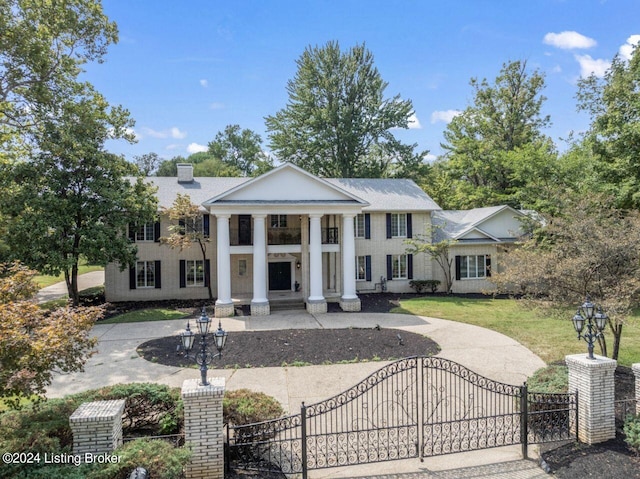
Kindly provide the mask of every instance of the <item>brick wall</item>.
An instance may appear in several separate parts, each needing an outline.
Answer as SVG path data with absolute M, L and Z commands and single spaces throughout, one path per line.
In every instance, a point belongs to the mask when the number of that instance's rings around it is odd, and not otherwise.
M 109 400 L 84 403 L 70 416 L 70 425 L 73 436 L 73 454 L 80 454 L 91 453 L 96 454 L 109 453 L 122 444 L 122 416 L 126 400 Z

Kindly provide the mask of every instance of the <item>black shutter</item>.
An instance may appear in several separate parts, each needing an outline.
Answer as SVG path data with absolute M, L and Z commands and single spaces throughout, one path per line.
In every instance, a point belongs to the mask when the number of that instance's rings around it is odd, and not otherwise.
M 136 268 L 135 266 L 130 268 L 129 273 L 129 289 L 136 289 L 136 283 L 137 285 L 136 278 Z
M 411 213 L 407 213 L 406 216 L 406 226 L 407 232 L 406 230 L 407 236 L 407 238 L 412 238 L 412 215 Z
M 407 258 L 407 271 L 408 279 L 413 279 L 413 255 L 408 253 Z
M 180 260 L 179 263 L 179 287 L 181 288 L 185 288 L 186 286 L 186 261 L 184 260 Z
M 133 223 L 129 223 L 128 228 L 128 237 L 130 241 L 135 242 L 136 240 L 136 225 Z
M 206 238 L 210 237 L 210 218 L 209 214 L 204 214 L 203 217 L 203 233 Z
M 365 213 L 364 217 L 365 225 L 365 239 L 371 239 L 371 226 L 370 215 L 369 213 Z
M 455 256 L 455 278 L 456 280 L 460 280 L 461 278 L 461 256 Z
M 159 242 L 160 240 L 160 227 L 161 225 L 159 221 L 158 221 L 154 223 L 154 240 L 155 242 Z
M 186 224 L 184 219 L 179 219 L 180 233 L 180 234 L 184 235 L 186 232 Z
M 209 287 L 210 283 L 210 261 L 211 260 L 207 259 L 205 261 L 205 287 Z
M 391 255 L 387 255 L 387 280 L 389 281 L 393 279 L 392 257 Z
M 386 231 L 387 239 L 393 238 L 392 237 L 392 232 L 391 219 L 391 215 L 392 214 L 388 213 L 386 215 Z
M 490 255 L 486 255 L 485 257 L 486 273 L 486 277 L 491 277 L 491 257 Z
M 161 289 L 161 261 L 156 259 L 155 264 L 155 288 L 157 289 Z
M 371 256 L 366 254 L 365 259 L 365 277 L 366 281 L 371 281 L 372 277 L 371 272 Z

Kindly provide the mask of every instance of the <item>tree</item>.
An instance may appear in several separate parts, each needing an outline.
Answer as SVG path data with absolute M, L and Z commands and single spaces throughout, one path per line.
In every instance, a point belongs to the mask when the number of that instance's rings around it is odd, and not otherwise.
M 90 95 L 74 98 L 61 105 L 55 117 L 42 119 L 42 133 L 38 135 L 38 153 L 30 160 L 1 165 L 0 176 L 5 190 L 12 191 L 0 204 L 7 221 L 6 240 L 10 247 L 12 255 L 31 267 L 46 274 L 64 274 L 70 298 L 75 306 L 79 302 L 77 278 L 79 259 L 83 257 L 93 264 L 119 263 L 124 267 L 135 262 L 136 248 L 123 233 L 130 223 L 152 222 L 157 211 L 157 205 L 153 190 L 139 178 L 133 179 L 125 177 L 135 172 L 135 167 L 120 157 L 109 153 L 103 148 L 106 139 L 122 137 L 129 123 L 128 113 L 120 107 L 110 108 L 102 96 L 96 93 Z
M 2 32 L 0 38 L 0 128 L 17 129 L 23 133 L 36 122 L 38 114 L 72 95 L 82 65 L 91 61 L 101 61 L 109 44 L 117 42 L 117 26 L 104 15 L 101 3 L 91 0 L 67 0 L 63 2 L 54 2 L 43 0 L 1 0 L 0 5 L 0 24 Z
M 272 161 L 262 149 L 262 139 L 258 134 L 249 129 L 242 129 L 237 125 L 228 125 L 223 131 L 216 134 L 215 139 L 208 144 L 208 153 L 225 164 L 230 166 L 240 171 L 243 176 L 254 176 L 264 173 L 273 167 Z
M 625 320 L 640 303 L 640 246 L 637 240 L 640 235 L 640 212 L 626 212 L 610 207 L 612 198 L 592 195 L 591 199 L 584 196 L 578 200 L 560 199 L 564 204 L 562 215 L 546 219 L 546 225 L 520 247 L 505 255 L 505 270 L 492 274 L 492 280 L 501 292 L 516 292 L 541 304 L 555 305 L 566 316 L 566 308 L 581 304 L 587 295 L 595 302 L 603 307 L 610 318 L 609 327 L 614 339 L 612 357 L 617 360 Z M 607 354 L 606 342 L 601 341 L 603 355 Z
M 199 177 L 234 177 L 241 176 L 241 171 L 230 165 L 225 163 L 208 152 L 199 152 L 193 154 L 186 158 L 179 156 L 173 157 L 172 159 L 161 162 L 155 176 L 167 177 L 177 177 L 177 163 L 189 163 L 193 164 L 194 170 L 194 176 Z
M 577 96 L 579 110 L 590 113 L 592 123 L 585 139 L 586 145 L 591 149 L 596 160 L 596 170 L 599 180 L 600 189 L 614 196 L 619 207 L 640 209 L 640 91 L 638 87 L 640 80 L 640 56 L 637 45 L 629 61 L 617 55 L 602 80 L 593 75 L 578 82 L 579 88 Z
M 157 170 L 161 162 L 158 154 L 154 152 L 150 152 L 139 156 L 134 156 L 135 163 L 137 166 L 142 176 L 151 176 L 152 173 Z
M 518 166 L 526 162 L 520 155 L 521 151 L 532 146 L 545 154 L 545 167 L 553 164 L 556 158 L 554 149 L 549 147 L 549 142 L 541 130 L 549 125 L 551 119 L 540 114 L 545 97 L 541 95 L 544 85 L 544 76 L 537 71 L 528 73 L 526 62 L 515 61 L 504 64 L 493 85 L 485 80 L 479 81 L 473 77 L 470 83 L 475 93 L 474 102 L 448 124 L 444 134 L 445 142 L 441 145 L 445 149 L 446 170 L 450 180 L 462 191 L 458 196 L 461 204 L 455 205 L 456 209 L 506 203 L 515 207 L 519 206 L 514 195 L 528 178 L 520 178 L 513 174 Z
M 210 241 L 208 234 L 204 229 L 203 213 L 198 205 L 192 203 L 189 195 L 184 195 L 179 193 L 170 208 L 164 208 L 163 213 L 168 216 L 170 220 L 174 222 L 169 228 L 171 234 L 167 237 L 160 237 L 160 243 L 169 245 L 172 248 L 177 248 L 181 251 L 186 248 L 191 247 L 194 243 L 198 245 L 202 254 L 203 278 L 205 283 L 208 288 L 209 299 L 213 300 L 213 295 L 207 265 L 208 260 L 207 255 L 207 246 Z M 194 276 L 197 276 L 198 272 L 193 271 Z
M 411 100 L 401 100 L 399 94 L 386 100 L 383 95 L 387 85 L 374 65 L 372 53 L 362 45 L 356 45 L 344 53 L 337 42 L 329 42 L 323 47 L 307 47 L 297 62 L 298 68 L 295 78 L 287 83 L 289 99 L 286 107 L 265 119 L 270 141 L 270 146 L 280 160 L 291 162 L 317 175 L 328 177 L 362 177 L 371 166 L 368 157 L 374 145 L 393 145 L 396 141 L 391 129 L 408 127 L 410 117 L 413 113 Z
M 452 269 L 453 259 L 450 254 L 451 248 L 457 241 L 445 237 L 441 233 L 445 225 L 437 225 L 433 224 L 426 235 L 417 235 L 413 238 L 404 241 L 408 246 L 406 252 L 414 255 L 422 253 L 427 255 L 437 262 L 441 269 L 445 280 L 446 292 L 451 294 L 453 282 Z
M 0 265 L 0 366 L 0 399 L 16 408 L 21 398 L 28 398 L 35 394 L 44 395 L 46 387 L 51 383 L 54 371 L 65 372 L 81 371 L 92 350 L 96 343 L 96 338 L 89 337 L 90 330 L 102 313 L 101 308 L 60 308 L 50 312 L 44 310 L 30 300 L 38 287 L 31 280 L 36 273 L 17 263 Z

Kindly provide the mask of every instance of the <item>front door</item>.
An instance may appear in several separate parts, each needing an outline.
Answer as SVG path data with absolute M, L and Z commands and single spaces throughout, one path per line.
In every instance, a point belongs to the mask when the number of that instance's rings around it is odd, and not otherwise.
M 251 245 L 251 215 L 238 215 L 238 245 Z
M 291 290 L 291 262 L 269 262 L 269 290 Z

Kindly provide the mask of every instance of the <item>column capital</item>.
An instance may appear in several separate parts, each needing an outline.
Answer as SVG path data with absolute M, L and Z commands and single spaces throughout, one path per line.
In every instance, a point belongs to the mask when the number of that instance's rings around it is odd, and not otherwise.
M 252 213 L 251 217 L 258 219 L 265 219 L 268 215 L 269 214 L 263 213 Z
M 228 219 L 232 216 L 231 215 L 230 213 L 211 213 L 218 219 Z
M 325 215 L 323 214 L 325 213 L 310 213 L 308 214 L 309 218 L 314 219 L 318 219 Z
M 356 217 L 358 213 L 354 213 L 348 212 L 342 214 L 343 218 L 354 218 Z

